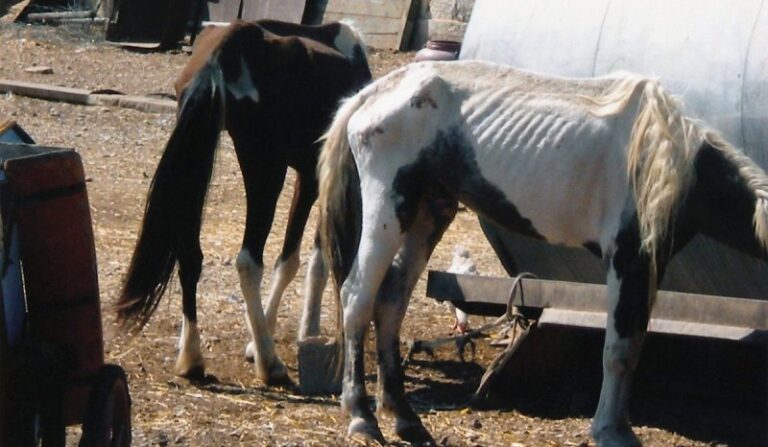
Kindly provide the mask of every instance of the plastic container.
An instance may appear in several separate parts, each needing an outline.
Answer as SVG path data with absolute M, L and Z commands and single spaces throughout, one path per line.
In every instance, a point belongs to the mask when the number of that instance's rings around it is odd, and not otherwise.
M 416 53 L 415 58 L 416 61 L 445 61 L 454 60 L 458 58 L 461 48 L 461 43 L 456 41 L 440 40 L 429 40 L 424 47 Z

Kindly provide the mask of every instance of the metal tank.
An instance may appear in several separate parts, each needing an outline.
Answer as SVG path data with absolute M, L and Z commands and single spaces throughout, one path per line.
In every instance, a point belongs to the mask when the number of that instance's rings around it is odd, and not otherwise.
M 681 97 L 686 113 L 700 119 L 717 130 L 730 142 L 743 150 L 765 169 L 768 165 L 768 0 L 477 0 L 465 35 L 460 58 L 494 61 L 541 72 L 578 77 L 596 76 L 620 70 L 635 72 L 660 79 L 667 90 Z M 671 263 L 662 288 L 677 291 L 764 299 L 768 298 L 768 266 L 699 235 Z M 543 278 L 589 282 L 604 282 L 604 269 L 600 261 L 585 250 L 556 247 L 510 234 L 481 219 L 483 228 L 508 271 L 531 271 Z

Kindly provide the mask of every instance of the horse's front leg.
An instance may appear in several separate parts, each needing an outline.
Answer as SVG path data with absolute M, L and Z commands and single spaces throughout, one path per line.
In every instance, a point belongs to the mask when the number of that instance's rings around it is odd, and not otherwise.
M 267 328 L 270 334 L 274 335 L 277 319 L 278 310 L 283 293 L 298 271 L 300 264 L 300 249 L 303 233 L 313 204 L 317 197 L 317 181 L 314 173 L 311 169 L 309 172 L 298 172 L 294 188 L 294 193 L 287 224 L 285 236 L 281 253 L 276 263 L 271 282 L 266 315 Z
M 377 351 L 379 362 L 379 409 L 393 413 L 396 419 L 396 433 L 401 439 L 414 444 L 434 444 L 434 440 L 417 415 L 408 403 L 404 391 L 404 372 L 401 365 L 400 344 L 400 329 L 413 289 L 425 267 L 432 251 L 456 213 L 457 203 L 453 200 L 442 199 L 423 202 L 417 219 L 408 232 L 405 243 L 388 272 L 377 298 L 375 313 L 377 344 Z
M 599 446 L 640 446 L 640 442 L 631 429 L 628 416 L 628 408 L 632 376 L 637 366 L 649 319 L 651 305 L 656 292 L 656 274 L 653 270 L 648 255 L 640 252 L 639 243 L 629 243 L 624 245 L 619 245 L 611 258 L 607 281 L 608 297 L 607 323 L 603 357 L 603 379 L 599 403 L 592 425 L 592 434 Z

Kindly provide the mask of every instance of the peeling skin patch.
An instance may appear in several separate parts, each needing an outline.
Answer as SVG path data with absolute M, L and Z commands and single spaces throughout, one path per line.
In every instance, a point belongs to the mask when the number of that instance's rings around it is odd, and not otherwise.
M 383 134 L 384 130 L 377 126 L 364 130 L 360 135 L 361 143 L 364 145 L 368 145 L 372 137 L 377 134 Z
M 430 106 L 434 109 L 439 109 L 436 102 L 427 92 L 426 94 L 413 97 L 410 102 L 411 107 L 415 107 L 421 109 L 425 103 Z
M 402 231 L 406 231 L 414 222 L 419 201 L 429 182 L 435 182 L 449 194 L 462 202 L 475 211 L 509 230 L 540 240 L 545 239 L 533 226 L 531 221 L 523 216 L 498 187 L 483 177 L 475 157 L 473 147 L 459 128 L 453 127 L 438 132 L 432 144 L 422 149 L 416 161 L 399 169 L 393 183 L 395 209 Z

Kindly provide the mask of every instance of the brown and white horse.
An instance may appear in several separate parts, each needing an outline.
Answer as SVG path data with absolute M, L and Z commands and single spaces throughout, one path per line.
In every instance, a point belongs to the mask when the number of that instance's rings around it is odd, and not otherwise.
M 349 433 L 384 440 L 365 394 L 363 341 L 372 320 L 377 334 L 379 406 L 395 414 L 397 436 L 415 443 L 435 442 L 405 398 L 399 348 L 399 332 L 409 297 L 434 248 L 455 215 L 458 200 L 504 229 L 557 244 L 597 247 L 607 267 L 608 314 L 603 364 L 603 385 L 591 432 L 602 446 L 638 445 L 627 418 L 630 381 L 638 360 L 656 290 L 670 258 L 699 232 L 765 261 L 768 232 L 768 176 L 746 156 L 681 114 L 679 107 L 656 81 L 626 74 L 590 79 L 570 79 L 544 76 L 494 64 L 466 61 L 415 64 L 394 72 L 363 89 L 340 108 L 326 138 L 319 165 L 321 225 L 336 285 L 341 285 L 345 358 L 342 404 L 350 416 Z
M 252 337 L 246 351 L 254 356 L 257 378 L 269 384 L 289 381 L 286 368 L 276 354 L 272 338 L 280 297 L 298 270 L 300 242 L 310 210 L 317 196 L 316 166 L 320 144 L 316 142 L 328 125 L 340 100 L 364 86 L 371 78 L 361 37 L 352 27 L 339 23 L 311 27 L 274 21 L 236 22 L 225 28 L 210 27 L 198 36 L 191 58 L 175 84 L 179 100 L 178 119 L 152 180 L 138 242 L 117 304 L 118 317 L 144 326 L 157 306 L 178 261 L 183 300 L 183 321 L 175 372 L 186 377 L 204 374 L 196 314 L 196 287 L 201 273 L 203 256 L 199 241 L 202 211 L 221 129 L 226 129 L 232 137 L 245 185 L 247 201 L 246 225 L 241 252 L 235 260 L 246 305 L 246 317 Z M 274 215 L 277 200 L 289 165 L 298 175 L 283 247 L 274 270 L 267 313 L 263 311 L 260 294 L 264 248 Z M 319 305 L 327 275 L 318 244 L 309 264 L 307 292 L 299 339 L 319 333 Z

